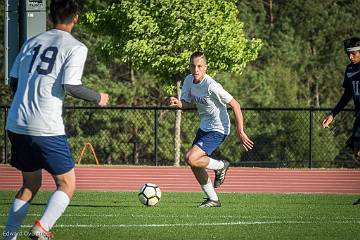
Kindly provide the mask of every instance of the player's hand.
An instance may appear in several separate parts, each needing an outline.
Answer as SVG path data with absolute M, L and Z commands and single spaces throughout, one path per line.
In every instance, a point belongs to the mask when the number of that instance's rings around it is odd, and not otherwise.
M 332 114 L 328 114 L 330 115 L 326 116 L 322 123 L 323 128 L 328 128 L 332 121 L 333 121 L 334 117 L 333 118 Z
M 167 100 L 167 104 L 171 107 L 175 107 L 182 108 L 182 102 L 176 98 L 174 97 L 169 97 Z
M 99 106 L 103 107 L 107 105 L 109 100 L 109 98 L 108 94 L 104 93 L 100 93 L 100 101 L 98 103 Z
M 360 163 L 360 149 L 356 149 L 355 152 L 355 161 L 358 163 Z
M 242 144 L 246 151 L 248 151 L 252 149 L 254 145 L 254 142 L 251 140 L 249 138 L 246 134 L 245 132 L 241 132 L 240 134 L 239 132 L 240 141 L 241 139 Z

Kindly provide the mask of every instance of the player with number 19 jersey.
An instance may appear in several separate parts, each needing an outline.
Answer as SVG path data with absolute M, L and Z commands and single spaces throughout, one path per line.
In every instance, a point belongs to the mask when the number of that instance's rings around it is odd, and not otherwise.
M 81 79 L 85 62 L 87 55 L 87 47 L 73 37 L 70 33 L 56 29 L 52 29 L 28 40 L 23 46 L 19 53 L 9 75 L 14 78 L 18 78 L 17 90 L 10 108 L 6 125 L 6 129 L 15 133 L 36 136 L 56 136 L 65 134 L 65 129 L 62 117 L 63 102 L 65 95 L 64 84 L 75 85 L 82 85 Z

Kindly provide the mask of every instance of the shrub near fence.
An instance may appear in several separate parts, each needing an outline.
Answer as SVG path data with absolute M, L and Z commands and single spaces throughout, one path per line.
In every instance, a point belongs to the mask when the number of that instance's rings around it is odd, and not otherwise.
M 236 133 L 233 113 L 229 110 L 232 123 L 231 134 L 214 154 L 214 158 L 227 159 L 237 166 L 260 167 L 360 167 L 353 159 L 351 150 L 345 146 L 345 141 L 351 133 L 353 118 L 351 110 L 347 110 L 338 115 L 330 129 L 322 129 L 321 122 L 330 109 L 268 108 L 244 108 L 243 112 L 246 132 L 255 143 L 254 150 L 247 152 L 243 149 Z M 119 164 L 174 165 L 174 132 L 175 113 L 173 109 L 157 107 L 107 107 L 103 108 L 89 107 L 66 107 L 64 113 L 66 129 L 74 160 L 78 160 L 81 150 L 86 143 L 91 143 L 101 164 Z M 186 152 L 190 147 L 200 122 L 195 109 L 184 111 L 182 115 L 181 140 L 181 153 L 183 159 Z M 7 163 L 10 158 L 10 147 L 3 126 L 0 132 L 1 139 L 0 144 L 2 153 L 1 163 Z M 95 162 L 90 151 L 86 151 L 80 164 L 94 164 Z M 1 107 L 1 114 L 0 123 L 5 127 L 5 119 L 8 107 Z M 185 164 L 182 159 L 181 165 Z

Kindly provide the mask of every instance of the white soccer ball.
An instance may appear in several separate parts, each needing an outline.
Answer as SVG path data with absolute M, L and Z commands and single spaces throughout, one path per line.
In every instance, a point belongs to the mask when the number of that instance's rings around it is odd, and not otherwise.
M 141 203 L 147 206 L 155 206 L 159 201 L 161 197 L 161 191 L 159 187 L 155 184 L 151 183 L 145 183 L 140 189 L 138 193 L 138 196 Z

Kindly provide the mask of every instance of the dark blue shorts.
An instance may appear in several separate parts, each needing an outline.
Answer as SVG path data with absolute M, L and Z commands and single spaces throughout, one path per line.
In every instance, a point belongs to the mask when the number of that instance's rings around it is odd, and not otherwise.
M 198 129 L 197 133 L 192 145 L 196 145 L 200 148 L 209 156 L 216 150 L 225 139 L 227 135 L 214 131 L 206 132 L 200 129 Z
M 40 169 L 44 169 L 53 175 L 60 175 L 66 173 L 74 168 L 74 162 L 67 142 L 67 138 L 65 135 L 59 136 L 34 136 L 18 134 L 8 131 L 8 135 L 11 143 L 11 165 L 21 171 L 26 172 L 32 172 Z

